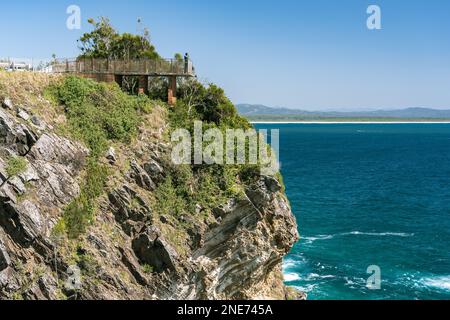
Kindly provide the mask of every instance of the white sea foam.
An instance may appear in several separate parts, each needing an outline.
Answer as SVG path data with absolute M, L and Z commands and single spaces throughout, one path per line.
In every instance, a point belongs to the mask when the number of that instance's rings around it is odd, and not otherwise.
M 450 291 L 450 276 L 437 276 L 435 277 L 429 277 L 421 279 L 421 283 L 426 286 L 436 288 L 442 290 Z
M 287 273 L 290 269 L 298 267 L 301 263 L 302 265 L 302 261 L 298 261 L 290 259 L 285 259 L 283 262 L 282 268 L 284 273 Z
M 317 284 L 309 284 L 305 286 L 294 286 L 294 288 L 295 288 L 301 292 L 308 293 L 315 289 L 316 286 L 317 288 Z
M 304 266 L 307 262 L 303 255 L 299 254 L 293 254 L 288 258 L 284 259 L 283 264 L 283 269 L 297 268 L 300 267 Z
M 311 273 L 310 275 L 309 273 L 305 279 L 306 281 L 310 281 L 320 279 L 328 279 L 335 278 L 335 276 L 333 275 L 320 275 L 315 273 Z
M 296 266 L 296 262 L 292 260 L 285 260 L 283 263 L 283 269 L 288 269 Z
M 325 240 L 329 240 L 334 238 L 338 236 L 359 235 L 374 236 L 383 236 L 404 237 L 411 237 L 415 235 L 412 233 L 390 232 L 384 232 L 378 233 L 374 232 L 370 232 L 352 231 L 353 232 L 348 232 L 331 235 L 321 235 L 305 237 L 301 238 L 307 243 L 305 244 L 310 244 L 316 241 Z
M 411 237 L 415 235 L 412 233 L 405 233 L 387 232 L 381 233 L 369 232 L 351 231 L 353 232 L 344 233 L 340 234 L 344 236 L 347 235 L 358 235 L 377 236 L 388 236 L 407 237 Z
M 284 275 L 284 280 L 287 282 L 291 282 L 295 281 L 300 280 L 300 276 L 296 273 L 287 273 L 285 274 Z
M 334 235 L 316 235 L 318 236 L 305 237 L 301 238 L 304 240 L 309 244 L 313 243 L 314 241 L 321 240 L 328 240 L 334 238 Z

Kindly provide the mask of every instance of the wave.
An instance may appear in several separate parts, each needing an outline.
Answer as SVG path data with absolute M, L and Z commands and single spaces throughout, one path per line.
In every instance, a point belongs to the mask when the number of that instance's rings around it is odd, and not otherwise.
M 293 255 L 293 257 L 285 259 L 284 258 L 283 264 L 282 266 L 284 271 L 288 270 L 289 269 L 296 268 L 304 266 L 307 262 L 303 256 L 299 255 Z
M 442 290 L 450 291 L 450 276 L 439 276 L 435 277 L 429 277 L 421 279 L 420 282 L 424 285 L 428 287 L 430 287 Z
M 309 285 L 301 286 L 295 286 L 293 287 L 301 292 L 308 293 L 314 290 L 318 285 L 316 284 L 307 284 Z
M 410 237 L 414 236 L 414 233 L 405 233 L 387 232 L 380 233 L 368 232 L 353 231 L 351 232 L 339 234 L 344 236 L 349 235 L 358 235 L 377 236 L 389 236 L 406 237 Z
M 325 240 L 329 240 L 334 238 L 338 236 L 361 235 L 370 236 L 383 236 L 404 237 L 412 237 L 416 234 L 412 233 L 392 232 L 384 232 L 378 233 L 374 232 L 370 232 L 352 231 L 353 232 L 348 232 L 331 235 L 321 235 L 306 237 L 302 237 L 302 240 L 306 241 L 307 244 L 310 244 L 316 241 Z
M 315 242 L 313 241 L 322 240 L 326 240 L 333 239 L 335 235 L 316 235 L 318 236 L 306 237 L 301 238 L 306 241 L 309 244 Z
M 299 274 L 295 273 L 286 273 L 285 275 L 284 273 L 284 278 L 285 282 L 291 282 L 300 280 L 300 278 Z
M 329 279 L 336 278 L 336 276 L 332 275 L 321 275 L 314 273 L 309 273 L 305 279 L 307 281 L 315 280 L 320 279 Z
M 336 278 L 336 276 L 330 274 L 322 275 L 315 273 L 310 273 L 306 275 L 303 277 L 298 273 L 291 271 L 289 271 L 289 268 L 295 267 L 299 264 L 294 261 L 288 261 L 283 263 L 283 274 L 285 282 L 291 282 L 300 280 L 309 281 L 313 281 L 325 279 L 329 279 Z
M 297 264 L 298 263 L 292 260 L 285 260 L 283 263 L 283 269 L 288 269 L 296 266 Z

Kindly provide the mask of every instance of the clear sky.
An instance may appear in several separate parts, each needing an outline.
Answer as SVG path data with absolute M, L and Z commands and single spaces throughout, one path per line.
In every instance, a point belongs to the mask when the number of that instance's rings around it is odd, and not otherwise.
M 90 1 L 82 0 L 60 1 L 18 1 L 2 1 L 0 25 L 0 57 L 48 58 L 54 53 L 59 57 L 75 57 L 78 52 L 76 41 L 82 33 L 90 30 L 86 20 L 91 17 L 108 16 L 119 31 L 136 32 L 138 16 L 150 28 L 153 42 L 162 56 L 170 57 L 176 52 L 189 52 L 201 80 L 216 82 L 224 88 L 234 103 L 255 103 L 313 110 L 361 110 L 366 109 L 416 107 L 450 108 L 450 0 L 341 0 L 271 0 L 165 0 Z M 382 30 L 367 30 L 367 8 L 371 3 L 381 7 Z M 80 30 L 68 30 L 66 8 L 72 4 L 79 5 L 83 22 Z

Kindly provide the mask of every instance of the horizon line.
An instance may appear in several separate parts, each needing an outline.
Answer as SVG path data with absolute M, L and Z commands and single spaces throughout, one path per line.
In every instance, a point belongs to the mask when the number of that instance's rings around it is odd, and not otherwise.
M 296 111 L 319 112 L 364 112 L 387 111 L 398 111 L 410 109 L 425 109 L 439 111 L 450 111 L 450 107 L 427 107 L 423 106 L 419 107 L 418 106 L 400 107 L 383 107 L 360 109 L 353 108 L 349 109 L 345 109 L 337 107 L 335 108 L 320 109 L 316 109 L 301 107 L 298 108 L 296 107 L 271 106 L 269 105 L 259 103 L 234 103 L 235 106 L 245 105 L 252 106 L 260 106 L 272 109 L 284 109 Z

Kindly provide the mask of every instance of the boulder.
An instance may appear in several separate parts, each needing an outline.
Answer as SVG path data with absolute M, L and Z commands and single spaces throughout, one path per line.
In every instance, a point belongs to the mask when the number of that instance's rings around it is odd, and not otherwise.
M 132 245 L 134 251 L 139 260 L 143 263 L 152 266 L 154 271 L 160 273 L 167 270 L 176 271 L 176 262 L 178 258 L 178 254 L 165 239 L 161 237 L 158 229 L 151 227 L 146 232 L 141 234 L 133 240 Z
M 43 217 L 39 209 L 36 204 L 29 200 L 24 200 L 24 201 L 14 206 L 17 213 L 18 219 L 18 224 L 23 233 L 24 238 L 30 242 L 42 235 L 44 228 L 44 224 Z
M 147 173 L 153 180 L 158 182 L 163 180 L 164 176 L 164 171 L 160 164 L 154 160 L 152 160 L 144 164 L 144 169 Z
M 150 191 L 154 191 L 156 188 L 156 186 L 154 182 L 147 172 L 134 160 L 131 163 L 131 169 L 130 176 L 138 185 L 146 190 Z
M 47 126 L 45 122 L 43 122 L 40 118 L 35 115 L 34 114 L 31 118 L 31 122 L 33 126 L 40 130 L 45 130 Z
M 31 116 L 28 113 L 28 112 L 21 108 L 18 108 L 17 111 L 17 116 L 22 119 L 26 121 L 30 120 Z
M 4 245 L 0 239 L 0 271 L 1 271 L 5 270 L 9 265 L 10 267 L 11 262 L 10 258 L 5 246 Z
M 2 300 L 2 291 L 9 293 L 14 292 L 20 289 L 20 284 L 19 284 L 14 271 L 13 268 L 9 267 L 5 269 L 0 271 L 0 300 Z M 4 296 L 5 299 L 8 296 Z
M 119 248 L 122 258 L 122 262 L 128 269 L 133 276 L 139 284 L 144 285 L 148 285 L 145 275 L 142 271 L 141 267 L 138 263 L 136 259 L 137 259 L 131 250 L 127 248 Z
M 2 106 L 3 108 L 12 110 L 14 107 L 14 106 L 10 98 L 6 97 L 7 98 L 4 98 L 2 102 Z
M 110 162 L 108 163 L 113 164 L 117 161 L 116 156 L 115 149 L 112 147 L 110 147 L 107 152 L 106 155 L 106 159 Z
M 120 188 L 118 188 L 109 193 L 108 197 L 111 205 L 111 208 L 116 220 L 122 227 L 125 232 L 130 235 L 138 231 L 148 223 L 151 223 L 152 219 L 152 212 L 148 204 L 132 189 L 129 186 L 125 185 Z
M 0 144 L 5 144 L 12 150 L 16 151 L 19 155 L 23 156 L 27 154 L 37 141 L 38 137 L 35 133 L 26 126 L 17 122 L 16 119 L 6 112 L 0 108 Z
M 269 191 L 273 193 L 280 191 L 282 188 L 281 184 L 280 183 L 275 177 L 269 176 L 264 176 L 263 178 L 266 186 Z
M 64 165 L 71 174 L 77 173 L 84 165 L 85 159 L 89 152 L 88 150 L 79 143 L 71 141 L 65 138 L 56 135 L 52 133 L 46 133 L 41 136 L 33 147 L 33 150 L 29 153 L 34 159 Z
M 26 187 L 22 180 L 18 177 L 12 177 L 8 182 L 13 188 L 14 191 L 19 195 L 23 195 L 26 191 Z

